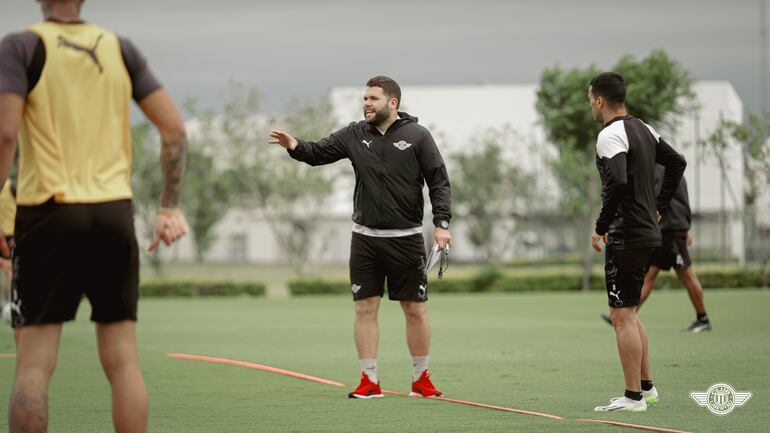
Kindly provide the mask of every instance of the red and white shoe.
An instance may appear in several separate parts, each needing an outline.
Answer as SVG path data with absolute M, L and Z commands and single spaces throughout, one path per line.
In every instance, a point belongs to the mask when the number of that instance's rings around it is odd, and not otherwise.
M 412 397 L 440 397 L 444 394 L 435 388 L 431 381 L 427 370 L 424 370 L 418 380 L 412 384 L 412 390 L 409 395 Z
M 348 398 L 359 398 L 363 399 L 378 398 L 384 397 L 380 387 L 379 383 L 373 383 L 366 374 L 362 372 L 360 384 L 358 386 L 354 391 L 348 394 Z

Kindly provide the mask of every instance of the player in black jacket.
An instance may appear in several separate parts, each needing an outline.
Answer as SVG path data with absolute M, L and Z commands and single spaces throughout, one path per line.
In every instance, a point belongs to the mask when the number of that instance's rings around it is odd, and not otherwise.
M 352 123 L 317 142 L 299 140 L 282 131 L 272 131 L 272 142 L 284 146 L 292 158 L 314 166 L 332 163 L 342 159 L 350 159 L 355 173 L 354 208 L 350 260 L 351 289 L 355 303 L 355 339 L 362 371 L 360 385 L 348 396 L 352 398 L 383 397 L 377 377 L 376 360 L 379 337 L 377 315 L 386 280 L 390 300 L 399 300 L 406 319 L 407 340 L 413 363 L 412 395 L 426 397 L 443 395 L 432 384 L 428 375 L 428 361 L 430 330 L 426 306 L 428 286 L 424 271 L 425 253 L 422 232 L 423 208 L 423 186 L 427 184 L 433 210 L 434 242 L 443 249 L 452 244 L 449 230 L 450 212 L 450 184 L 443 159 L 429 131 L 417 123 L 417 118 L 397 111 L 401 100 L 401 90 L 397 83 L 388 77 L 378 76 L 368 80 L 363 102 L 364 120 Z
M 660 270 L 668 270 L 673 267 L 679 279 L 685 286 L 696 313 L 696 320 L 684 330 L 696 333 L 711 330 L 711 323 L 705 310 L 703 289 L 692 267 L 688 249 L 693 244 L 693 238 L 689 231 L 692 218 L 687 188 L 687 182 L 683 177 L 672 199 L 669 211 L 661 218 L 660 227 L 662 235 L 662 245 L 656 249 L 650 260 L 650 266 L 647 272 L 641 292 L 640 307 L 650 295 Z M 656 189 L 660 189 L 664 170 L 663 166 L 657 166 L 656 171 Z M 611 324 L 610 316 L 603 313 L 602 318 Z
M 592 238 L 592 245 L 596 251 L 602 251 L 599 241 L 604 240 L 607 250 L 605 256 L 605 275 L 612 323 L 615 330 L 618 349 L 625 378 L 625 396 L 612 399 L 609 405 L 596 407 L 595 411 L 645 411 L 648 405 L 658 402 L 658 393 L 652 384 L 648 353 L 647 332 L 636 313 L 646 270 L 654 249 L 661 245 L 661 235 L 658 223 L 661 214 L 665 214 L 686 165 L 684 158 L 674 150 L 650 127 L 640 120 L 628 115 L 625 108 L 625 81 L 619 73 L 607 72 L 593 78 L 589 87 L 588 96 L 594 118 L 605 125 L 597 138 L 597 165 L 603 185 L 602 200 L 603 204 Z M 655 163 L 665 166 L 661 192 L 655 195 Z

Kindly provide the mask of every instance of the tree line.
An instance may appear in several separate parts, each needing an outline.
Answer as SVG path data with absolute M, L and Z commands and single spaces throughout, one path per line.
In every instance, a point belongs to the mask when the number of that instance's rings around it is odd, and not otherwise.
M 215 240 L 213 228 L 233 207 L 249 211 L 266 221 L 286 260 L 300 276 L 308 271 L 312 256 L 322 250 L 325 240 L 318 227 L 336 183 L 352 176 L 352 169 L 341 163 L 317 171 L 298 163 L 265 143 L 269 130 L 279 126 L 299 137 L 316 139 L 327 135 L 337 127 L 328 98 L 311 101 L 295 101 L 286 115 L 274 116 L 260 114 L 258 91 L 231 83 L 225 104 L 218 110 L 203 110 L 192 100 L 184 105 L 195 122 L 189 134 L 188 162 L 182 203 L 191 228 L 196 260 L 202 261 Z M 545 159 L 560 188 L 558 212 L 578 226 L 576 244 L 585 246 L 582 251 L 583 287 L 587 288 L 594 256 L 588 241 L 600 203 L 600 186 L 594 164 L 596 135 L 601 127 L 593 119 L 587 101 L 587 84 L 600 71 L 595 65 L 579 68 L 549 67 L 542 72 L 535 105 L 551 148 L 544 151 Z M 453 206 L 456 216 L 467 228 L 468 240 L 475 248 L 480 262 L 493 263 L 534 213 L 536 175 L 506 153 L 514 140 L 523 140 L 509 126 L 482 132 L 461 152 L 447 155 L 453 184 Z M 742 164 L 745 177 L 743 217 L 748 257 L 754 260 L 765 259 L 770 270 L 770 258 L 764 257 L 757 235 L 757 198 L 770 187 L 770 113 L 751 114 L 744 123 L 724 120 L 698 145 L 719 163 L 723 176 L 734 164 Z M 629 113 L 670 134 L 677 128 L 677 120 L 697 109 L 692 75 L 663 51 L 654 51 L 642 60 L 626 55 L 611 69 L 623 73 L 628 82 L 627 105 Z M 135 213 L 145 230 L 151 230 L 163 179 L 157 167 L 159 144 L 147 123 L 133 127 L 133 178 Z M 737 142 L 743 150 L 743 161 L 726 161 L 723 150 Z M 162 265 L 159 255 L 148 255 L 147 259 L 159 273 Z

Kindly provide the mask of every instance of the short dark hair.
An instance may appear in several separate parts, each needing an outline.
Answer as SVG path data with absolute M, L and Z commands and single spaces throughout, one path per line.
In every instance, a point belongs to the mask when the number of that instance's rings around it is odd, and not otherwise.
M 603 72 L 592 79 L 590 84 L 594 97 L 602 96 L 610 105 L 620 105 L 624 104 L 626 95 L 626 83 L 622 74 L 615 72 Z
M 388 98 L 397 98 L 397 109 L 400 105 L 401 99 L 401 91 L 400 87 L 396 81 L 389 77 L 385 76 L 375 76 L 367 81 L 366 86 L 369 87 L 380 87 Z

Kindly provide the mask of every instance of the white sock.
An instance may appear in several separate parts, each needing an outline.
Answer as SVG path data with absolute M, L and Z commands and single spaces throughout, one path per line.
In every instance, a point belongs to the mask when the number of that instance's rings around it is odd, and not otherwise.
M 428 369 L 429 355 L 424 356 L 412 356 L 413 376 L 413 382 L 416 382 L 420 377 L 424 371 Z
M 358 360 L 359 361 L 362 372 L 366 374 L 370 381 L 376 384 L 378 383 L 377 372 L 377 362 L 376 358 L 363 358 Z

